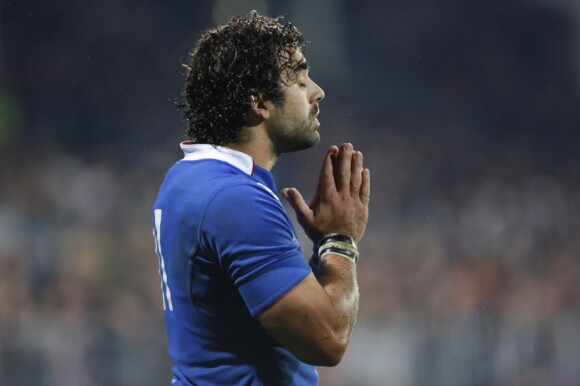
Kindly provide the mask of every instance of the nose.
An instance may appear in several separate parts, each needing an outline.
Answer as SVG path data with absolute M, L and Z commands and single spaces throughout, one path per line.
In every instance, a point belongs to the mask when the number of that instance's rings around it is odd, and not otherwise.
M 324 91 L 322 89 L 319 85 L 314 82 L 312 82 L 313 84 L 314 90 L 311 97 L 311 102 L 314 103 L 314 102 L 318 103 L 324 99 L 325 95 Z

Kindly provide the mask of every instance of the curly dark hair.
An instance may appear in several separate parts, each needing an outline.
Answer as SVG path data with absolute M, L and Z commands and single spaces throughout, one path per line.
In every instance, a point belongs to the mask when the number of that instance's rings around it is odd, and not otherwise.
M 281 79 L 281 73 L 295 74 L 298 64 L 291 54 L 295 49 L 304 50 L 307 45 L 302 35 L 295 26 L 289 23 L 283 23 L 283 17 L 273 18 L 252 11 L 249 15 L 232 18 L 226 25 L 210 29 L 204 32 L 184 64 L 187 70 L 185 87 L 181 94 L 178 106 L 188 123 L 187 134 L 194 142 L 222 145 L 238 141 L 239 133 L 246 121 L 250 106 L 250 96 L 259 96 L 264 99 L 279 103 L 284 97 Z

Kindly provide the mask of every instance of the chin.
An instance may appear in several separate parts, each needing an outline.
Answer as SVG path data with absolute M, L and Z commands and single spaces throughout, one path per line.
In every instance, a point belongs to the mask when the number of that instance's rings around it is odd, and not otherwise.
M 312 146 L 313 146 L 319 143 L 321 139 L 320 135 L 318 131 L 316 131 L 315 134 L 314 140 L 312 144 Z
M 299 140 L 288 141 L 280 147 L 282 150 L 278 153 L 287 153 L 294 152 L 311 148 L 316 145 L 320 141 L 320 137 L 318 133 L 314 131 L 314 134 L 308 138 L 303 138 Z

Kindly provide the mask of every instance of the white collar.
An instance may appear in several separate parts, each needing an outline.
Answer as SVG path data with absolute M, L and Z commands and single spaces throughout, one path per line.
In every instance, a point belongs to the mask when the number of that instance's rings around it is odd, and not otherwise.
M 213 159 L 225 162 L 239 169 L 247 174 L 252 175 L 254 168 L 254 163 L 252 157 L 245 153 L 220 146 L 216 146 L 208 144 L 196 144 L 191 141 L 185 141 L 180 144 L 180 146 L 184 153 L 184 161 L 192 161 L 208 159 Z

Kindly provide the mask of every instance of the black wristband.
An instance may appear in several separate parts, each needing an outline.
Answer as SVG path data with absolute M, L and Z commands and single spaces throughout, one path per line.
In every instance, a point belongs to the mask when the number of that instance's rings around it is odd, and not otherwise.
M 348 235 L 339 233 L 330 233 L 325 235 L 321 238 L 321 239 L 318 244 L 318 248 L 319 248 L 324 244 L 328 242 L 338 241 L 339 242 L 344 242 L 350 244 L 356 248 L 357 248 L 354 238 Z

